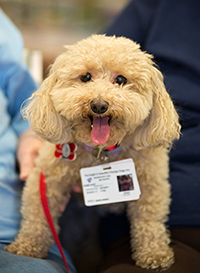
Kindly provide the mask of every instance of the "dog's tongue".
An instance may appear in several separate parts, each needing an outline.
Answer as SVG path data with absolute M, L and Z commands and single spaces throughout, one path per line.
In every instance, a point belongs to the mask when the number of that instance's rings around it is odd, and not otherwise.
M 99 145 L 103 144 L 108 140 L 110 133 L 110 128 L 108 124 L 109 117 L 94 117 L 93 122 L 93 127 L 91 133 L 91 138 L 93 142 Z

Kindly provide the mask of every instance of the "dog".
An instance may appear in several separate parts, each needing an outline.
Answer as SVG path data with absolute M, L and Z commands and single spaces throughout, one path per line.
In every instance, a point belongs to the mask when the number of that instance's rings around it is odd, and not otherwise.
M 163 76 L 154 63 L 152 55 L 143 52 L 138 44 L 128 38 L 102 35 L 93 35 L 73 45 L 66 46 L 66 51 L 59 55 L 51 67 L 49 75 L 38 90 L 33 94 L 23 111 L 24 117 L 28 119 L 34 132 L 46 141 L 36 161 L 35 166 L 27 180 L 23 191 L 21 212 L 23 216 L 20 230 L 14 242 L 7 246 L 4 250 L 16 254 L 39 258 L 45 258 L 54 242 L 51 232 L 42 209 L 39 190 L 39 180 L 41 172 L 45 175 L 50 209 L 56 229 L 59 232 L 58 220 L 60 216 L 59 205 L 62 201 L 64 196 L 68 196 L 74 183 L 81 183 L 79 169 L 102 164 L 102 155 L 106 155 L 106 162 L 110 162 L 130 158 L 134 161 L 142 196 L 137 200 L 127 202 L 127 212 L 130 223 L 132 257 L 138 266 L 149 269 L 164 270 L 170 267 L 174 261 L 174 254 L 170 245 L 170 235 L 166 228 L 166 223 L 169 212 L 170 198 L 170 186 L 168 181 L 169 171 L 169 150 L 174 140 L 179 138 L 180 132 L 179 118 L 172 101 L 164 86 Z M 73 143 L 76 154 L 72 152 L 72 158 L 58 156 L 66 143 L 69 149 L 69 143 Z M 110 146 L 118 147 L 116 152 L 104 151 Z M 98 150 L 99 157 L 94 151 Z

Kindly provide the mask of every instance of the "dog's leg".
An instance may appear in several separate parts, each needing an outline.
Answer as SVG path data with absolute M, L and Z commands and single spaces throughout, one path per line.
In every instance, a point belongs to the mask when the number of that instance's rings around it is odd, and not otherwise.
M 133 259 L 137 262 L 135 263 L 143 268 L 158 269 L 167 269 L 173 264 L 174 260 L 174 256 L 173 251 L 169 246 L 170 240 L 169 235 L 162 221 L 158 216 L 156 220 L 155 214 L 158 212 L 153 212 L 154 209 L 153 206 L 146 209 L 146 203 L 143 207 L 142 203 L 142 199 L 135 204 L 131 201 L 128 205 L 128 212 L 131 223 L 131 244 L 133 252 Z M 150 213 L 146 210 L 152 210 L 152 213 Z M 162 209 L 162 205 L 160 204 L 160 208 Z M 153 202 L 153 195 L 152 200 Z
M 27 179 L 22 198 L 22 208 L 21 210 L 23 217 L 21 224 L 21 228 L 19 233 L 14 242 L 9 245 L 4 249 L 7 251 L 15 254 L 39 258 L 45 258 L 48 254 L 50 247 L 53 245 L 54 241 L 52 237 L 51 232 L 45 217 L 40 199 L 39 186 L 40 168 L 34 168 L 28 179 Z M 47 196 L 49 197 L 49 204 L 53 220 L 57 231 L 59 229 L 57 224 L 58 216 L 60 215 L 59 210 L 59 205 L 62 200 L 61 183 L 57 181 L 57 183 L 50 181 L 47 185 Z M 49 187 L 51 191 L 48 191 Z
M 143 268 L 147 268 L 159 270 L 164 270 L 170 267 L 174 261 L 174 255 L 173 250 L 169 247 L 170 239 L 169 233 L 166 229 L 165 224 L 169 212 L 170 196 L 170 186 L 167 180 L 167 167 L 159 166 L 155 166 L 155 162 L 151 162 L 146 169 L 147 172 L 138 176 L 141 188 L 141 196 L 139 200 L 130 202 L 128 204 L 128 214 L 131 224 L 131 245 L 133 253 L 133 259 L 137 262 L 135 263 Z M 150 172 L 151 164 L 154 164 L 153 168 Z

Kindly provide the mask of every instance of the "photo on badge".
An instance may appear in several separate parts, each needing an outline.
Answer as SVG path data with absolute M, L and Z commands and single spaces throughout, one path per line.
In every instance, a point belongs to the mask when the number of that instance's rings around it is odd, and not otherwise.
M 127 191 L 134 190 L 134 188 L 132 176 L 133 175 L 130 174 L 126 175 L 121 175 L 117 176 L 118 185 L 120 193 L 122 191 Z

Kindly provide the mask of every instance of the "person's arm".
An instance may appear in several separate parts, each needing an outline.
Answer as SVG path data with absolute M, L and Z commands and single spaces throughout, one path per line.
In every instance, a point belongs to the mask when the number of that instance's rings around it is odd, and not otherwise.
M 20 32 L 0 8 L 0 19 L 1 23 L 0 28 L 0 53 L 1 51 L 0 60 L 0 90 L 4 95 L 6 99 L 4 107 L 8 108 L 4 111 L 8 111 L 10 117 L 10 121 L 8 121 L 13 128 L 19 139 L 17 154 L 17 158 L 19 162 L 20 172 L 20 178 L 24 180 L 26 179 L 30 171 L 34 165 L 34 161 L 38 154 L 38 151 L 44 142 L 40 139 L 30 130 L 28 121 L 24 120 L 21 114 L 20 109 L 22 104 L 37 88 L 37 87 L 28 70 L 22 63 L 23 41 Z
M 7 100 L 7 110 L 11 119 L 12 125 L 18 137 L 24 130 L 28 129 L 28 122 L 23 120 L 20 112 L 20 108 L 23 101 L 29 97 L 34 90 L 38 89 L 28 70 L 22 63 L 23 43 L 22 37 L 19 30 L 15 26 L 12 22 L 4 13 L 0 8 L 0 53 L 0 88 Z

